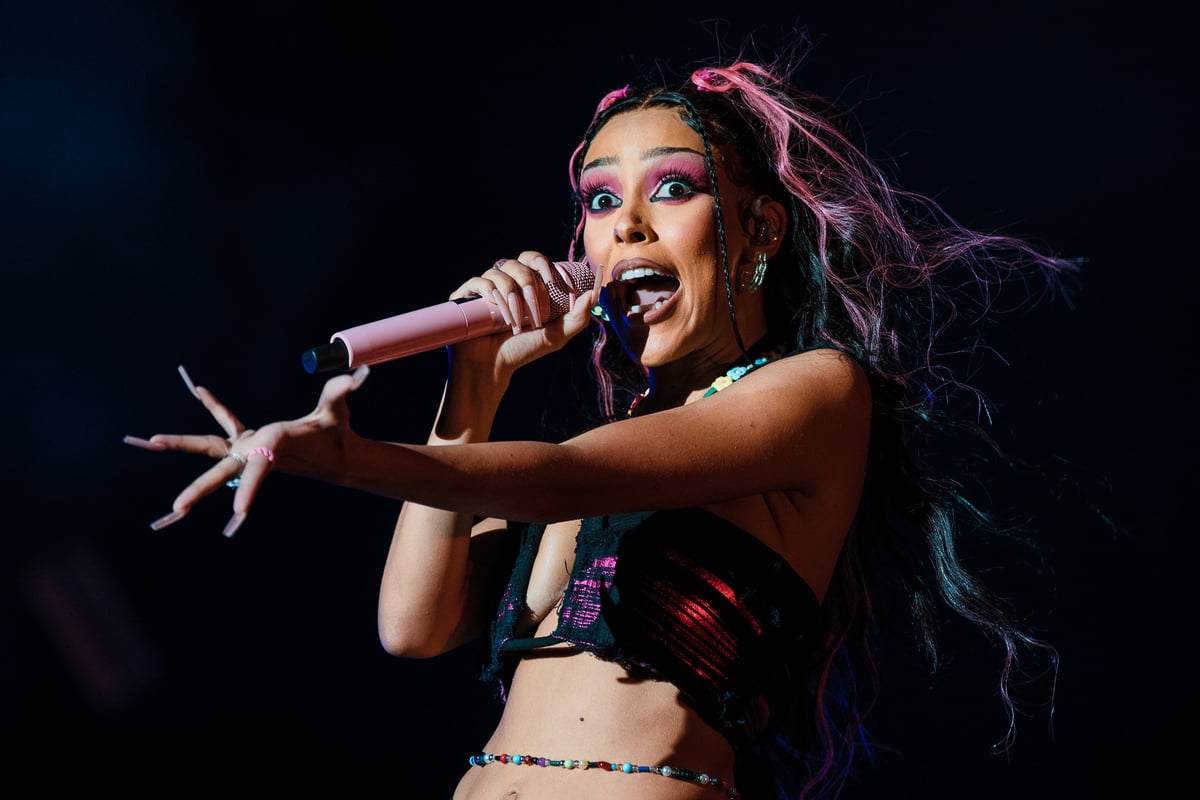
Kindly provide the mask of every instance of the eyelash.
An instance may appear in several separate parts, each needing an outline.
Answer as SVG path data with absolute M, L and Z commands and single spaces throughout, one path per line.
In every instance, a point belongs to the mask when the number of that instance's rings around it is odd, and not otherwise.
M 684 200 L 702 191 L 701 187 L 689 176 L 676 173 L 671 173 L 663 176 L 658 182 L 655 192 L 650 198 L 650 202 L 658 202 L 664 200 Z M 602 208 L 595 207 L 596 200 L 603 196 L 611 196 L 619 200 L 619 196 L 605 185 L 594 186 L 583 190 L 583 203 L 588 213 L 605 213 L 621 206 L 613 205 Z M 667 187 L 674 184 L 679 184 L 685 186 L 685 193 L 679 195 L 660 197 L 660 193 Z

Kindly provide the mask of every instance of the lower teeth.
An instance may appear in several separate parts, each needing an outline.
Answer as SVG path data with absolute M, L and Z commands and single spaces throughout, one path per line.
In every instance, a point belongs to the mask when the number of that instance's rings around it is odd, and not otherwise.
M 630 306 L 627 313 L 630 315 L 641 314 L 651 310 L 659 308 L 666 301 L 660 300 L 654 303 L 648 308 L 641 305 L 636 305 Z

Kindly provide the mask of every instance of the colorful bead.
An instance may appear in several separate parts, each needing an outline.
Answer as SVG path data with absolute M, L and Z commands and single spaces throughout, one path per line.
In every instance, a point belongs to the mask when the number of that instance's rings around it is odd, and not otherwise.
M 723 790 L 729 800 L 737 800 L 740 796 L 737 790 L 730 782 L 701 773 L 665 765 L 659 766 L 636 765 L 631 762 L 590 761 L 581 759 L 554 759 L 526 754 L 491 754 L 482 752 L 469 757 L 468 761 L 471 766 L 482 767 L 494 762 L 544 767 L 561 767 L 567 769 L 582 769 L 597 768 L 603 770 L 628 774 L 649 773 L 702 785 L 717 787 Z
M 753 370 L 781 357 L 785 353 L 781 347 L 757 358 L 749 365 L 738 365 L 731 368 L 723 375 L 714 380 L 710 387 L 703 396 L 707 397 L 729 386 Z

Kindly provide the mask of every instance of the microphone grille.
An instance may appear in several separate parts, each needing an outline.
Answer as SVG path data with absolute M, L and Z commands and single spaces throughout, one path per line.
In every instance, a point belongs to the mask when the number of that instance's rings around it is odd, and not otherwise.
M 548 322 L 562 316 L 569 310 L 572 297 L 582 292 L 591 290 L 595 282 L 595 277 L 590 266 L 582 262 L 555 262 L 553 265 L 555 274 L 554 279 L 547 284 L 551 306 Z

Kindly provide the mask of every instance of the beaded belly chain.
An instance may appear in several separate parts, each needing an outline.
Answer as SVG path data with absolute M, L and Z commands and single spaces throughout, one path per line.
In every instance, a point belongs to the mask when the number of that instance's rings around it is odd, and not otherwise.
M 576 759 L 551 759 L 537 756 L 516 754 L 496 754 L 481 752 L 469 758 L 469 765 L 481 767 L 494 763 L 544 767 L 557 767 L 569 770 L 583 770 L 596 769 L 627 774 L 649 773 L 705 786 L 711 786 L 724 791 L 729 800 L 737 800 L 740 796 L 733 784 L 728 781 L 705 774 L 664 765 L 654 766 L 636 765 L 630 762 L 591 761 Z

